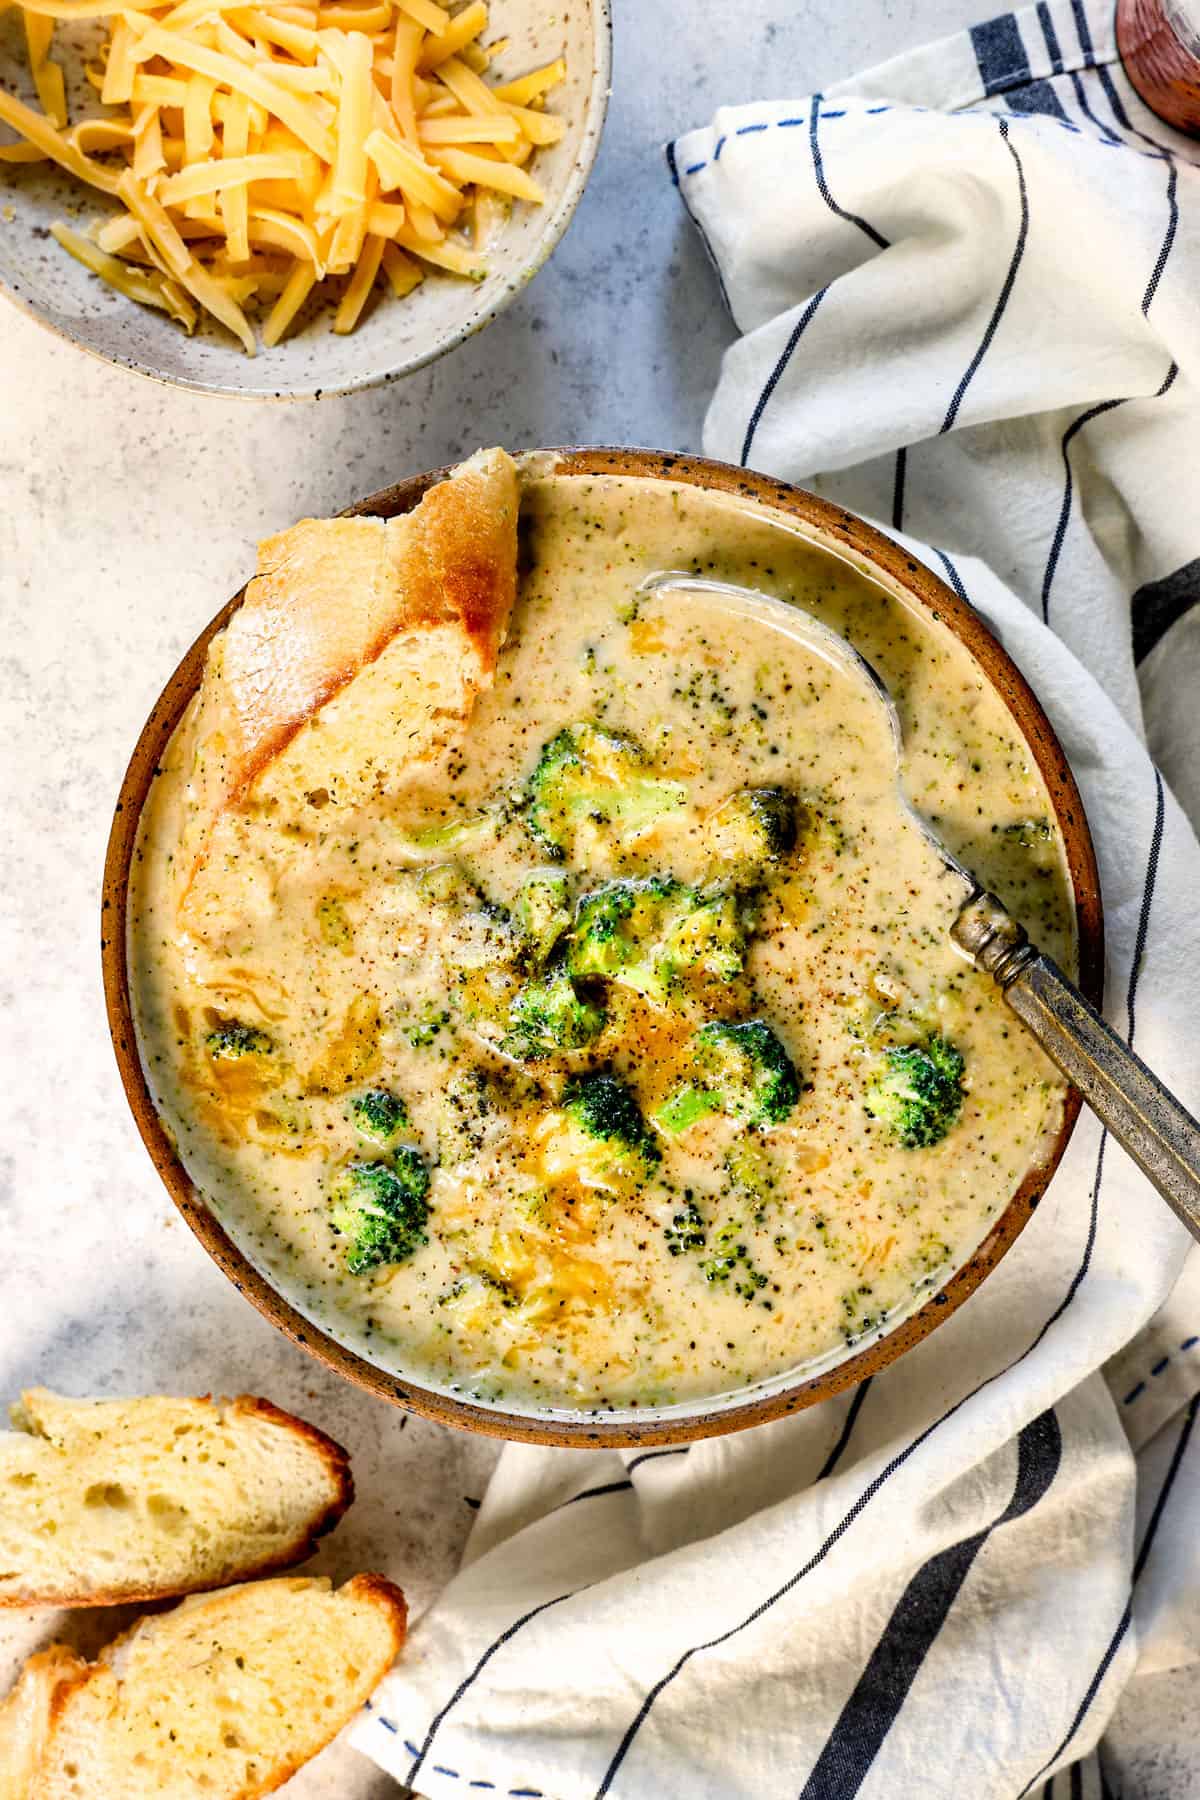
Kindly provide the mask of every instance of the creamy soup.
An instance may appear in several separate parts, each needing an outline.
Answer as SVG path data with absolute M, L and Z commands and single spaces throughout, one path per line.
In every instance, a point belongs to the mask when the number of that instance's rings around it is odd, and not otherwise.
M 232 1237 L 304 1314 L 379 1365 L 430 1386 L 508 1408 L 625 1411 L 717 1398 L 841 1356 L 914 1306 L 967 1258 L 1061 1127 L 1062 1081 L 947 935 L 960 894 L 903 808 L 884 714 L 859 683 L 771 625 L 732 616 L 700 589 L 638 596 L 644 578 L 671 569 L 752 585 L 801 606 L 852 640 L 888 682 L 903 719 L 908 797 L 1063 966 L 1074 966 L 1073 903 L 1048 794 L 1008 713 L 953 635 L 773 516 L 682 484 L 571 477 L 532 464 L 522 474 L 520 588 L 492 688 L 478 699 L 464 735 L 419 768 L 398 799 L 343 812 L 312 794 L 286 877 L 247 832 L 239 877 L 256 897 L 216 958 L 193 956 L 172 900 L 172 863 L 186 825 L 189 719 L 173 738 L 144 812 L 131 886 L 130 958 L 142 1055 L 159 1109 L 197 1186 Z

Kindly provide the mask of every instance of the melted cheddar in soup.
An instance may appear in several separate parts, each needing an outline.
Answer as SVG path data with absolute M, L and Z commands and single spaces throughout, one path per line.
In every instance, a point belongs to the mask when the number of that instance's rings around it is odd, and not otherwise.
M 765 510 L 671 481 L 557 475 L 552 464 L 503 462 L 475 499 L 520 510 L 516 597 L 493 582 L 486 605 L 400 606 L 381 649 L 365 625 L 333 683 L 314 673 L 284 733 L 260 733 L 237 774 L 227 692 L 237 643 L 214 640 L 205 689 L 175 732 L 144 810 L 131 887 L 129 951 L 142 1056 L 158 1106 L 191 1176 L 226 1229 L 304 1315 L 381 1366 L 434 1387 L 518 1410 L 625 1411 L 716 1399 L 837 1359 L 913 1307 L 968 1258 L 1027 1174 L 1045 1160 L 1063 1119 L 1060 1078 L 947 936 L 959 895 L 901 803 L 885 715 L 854 679 L 769 623 L 733 616 L 703 589 L 638 593 L 647 576 L 669 569 L 753 586 L 798 605 L 849 638 L 884 676 L 904 721 L 906 794 L 1063 967 L 1074 965 L 1073 897 L 1047 791 L 1008 712 L 951 633 Z M 414 549 L 357 533 L 367 573 L 328 559 L 318 580 L 376 582 Z M 431 594 L 466 592 L 432 533 L 421 524 Z M 286 561 L 264 653 L 289 666 Z

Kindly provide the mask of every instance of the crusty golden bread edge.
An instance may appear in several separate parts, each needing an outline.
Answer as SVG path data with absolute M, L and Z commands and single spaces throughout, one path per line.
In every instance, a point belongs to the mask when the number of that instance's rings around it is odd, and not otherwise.
M 362 660 L 351 661 L 330 671 L 302 714 L 283 722 L 259 744 L 254 755 L 246 759 L 230 787 L 226 803 L 238 807 L 264 769 L 283 752 L 308 720 L 323 709 L 365 666 L 376 660 L 397 633 L 457 622 L 478 658 L 485 683 L 494 675 L 499 645 L 515 599 L 515 555 L 512 582 L 497 578 L 499 559 L 496 508 L 479 490 L 487 486 L 490 472 L 485 460 L 508 454 L 494 448 L 476 452 L 426 491 L 417 506 L 404 518 L 409 540 L 405 545 L 406 611 L 371 641 Z M 261 561 L 264 549 L 283 543 L 300 528 L 326 523 L 350 526 L 383 522 L 367 514 L 327 521 L 307 518 L 260 544 L 260 566 L 243 593 L 242 606 L 253 602 L 258 584 L 271 579 L 277 570 Z M 490 554 L 471 553 L 481 541 L 490 544 Z M 452 553 L 443 559 L 437 554 L 448 547 Z
M 45 1608 L 77 1609 L 130 1604 L 144 1604 L 213 1591 L 292 1568 L 313 1553 L 319 1540 L 335 1528 L 356 1497 L 348 1452 L 341 1445 L 316 1427 L 259 1396 L 238 1395 L 229 1404 L 234 1417 L 259 1416 L 309 1442 L 324 1463 L 333 1481 L 334 1495 L 322 1511 L 300 1529 L 295 1539 L 271 1555 L 238 1571 L 181 1586 L 140 1588 L 111 1586 L 94 1592 L 23 1592 L 0 1594 L 0 1611 Z M 217 1404 L 209 1394 L 195 1397 L 210 1404 Z
M 136 1621 L 103 1648 L 94 1662 L 86 1662 L 67 1646 L 54 1642 L 28 1659 L 0 1710 L 7 1706 L 16 1696 L 27 1675 L 33 1674 L 53 1682 L 41 1744 L 48 1744 L 70 1694 L 100 1672 L 110 1667 L 124 1645 L 146 1625 L 145 1618 Z M 386 1577 L 372 1571 L 356 1575 L 334 1591 L 380 1607 L 388 1612 L 391 1625 L 391 1641 L 387 1657 L 371 1681 L 368 1693 L 373 1692 L 394 1663 L 405 1643 L 407 1632 L 407 1604 L 403 1591 Z M 362 1703 L 357 1697 L 352 1705 L 346 1706 L 306 1757 L 283 1764 L 263 1781 L 221 1800 L 252 1800 L 277 1790 L 325 1749 L 352 1719 Z M 7 1772 L 0 1767 L 0 1800 L 10 1800 L 3 1784 Z M 28 1768 L 26 1778 L 36 1778 L 36 1764 Z M 12 1800 L 17 1800 L 20 1789 L 11 1788 Z M 224 1584 L 236 1590 L 247 1583 Z
M 358 1574 L 336 1591 L 340 1594 L 354 1590 L 357 1596 L 388 1608 L 392 1622 L 392 1646 L 387 1660 L 371 1684 L 369 1693 L 373 1693 L 396 1660 L 407 1638 L 407 1604 L 402 1590 L 384 1576 L 370 1572 Z M 263 1784 L 241 1790 L 227 1800 L 259 1800 L 260 1796 L 276 1791 L 332 1743 L 359 1710 L 362 1702 L 357 1699 L 352 1706 L 344 1711 L 306 1758 L 286 1764 Z
M 0 1703 L 0 1800 L 28 1800 L 31 1785 L 69 1691 L 87 1679 L 89 1664 L 70 1647 L 60 1643 L 52 1643 L 26 1659 L 9 1694 Z

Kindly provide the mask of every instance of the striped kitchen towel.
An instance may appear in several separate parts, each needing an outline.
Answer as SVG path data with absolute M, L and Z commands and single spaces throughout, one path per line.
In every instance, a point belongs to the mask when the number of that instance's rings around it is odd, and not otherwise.
M 1139 1665 L 1164 1667 L 1200 1656 L 1200 1449 L 1200 1269 L 1182 1228 L 1088 1117 L 1036 1217 L 984 1288 L 938 1331 L 880 1376 L 805 1415 L 730 1438 L 639 1454 L 506 1448 L 482 1505 L 461 1572 L 425 1617 L 354 1740 L 388 1769 L 437 1799 L 479 1791 L 534 1800 L 783 1800 L 998 1800 L 1102 1793 L 1096 1746 L 1119 1693 Z M 1039 691 L 1072 758 L 1096 833 L 1108 918 L 1108 1016 L 1194 1108 L 1200 1103 L 1200 845 L 1200 655 L 1200 459 L 1196 456 L 1200 355 L 1200 147 L 1175 137 L 1142 108 L 1116 63 L 1108 6 L 1047 0 L 814 97 L 733 109 L 669 147 L 669 169 L 711 253 L 736 330 L 704 430 L 707 452 L 801 482 L 889 525 L 988 618 Z

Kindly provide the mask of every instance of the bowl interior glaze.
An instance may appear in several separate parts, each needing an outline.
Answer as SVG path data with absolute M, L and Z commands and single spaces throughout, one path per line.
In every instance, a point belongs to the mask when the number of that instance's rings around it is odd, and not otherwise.
M 108 1017 L 121 1078 L 140 1133 L 174 1201 L 211 1256 L 246 1297 L 287 1336 L 349 1379 L 387 1400 L 448 1424 L 504 1438 L 577 1447 L 672 1444 L 735 1430 L 810 1406 L 862 1380 L 894 1361 L 963 1303 L 994 1268 L 1031 1216 L 1066 1148 L 1082 1102 L 1073 1088 L 1066 1095 L 1062 1126 L 1045 1162 L 1028 1175 L 972 1256 L 921 1304 L 861 1348 L 807 1372 L 774 1378 L 747 1397 L 730 1396 L 612 1420 L 564 1411 L 535 1415 L 480 1405 L 400 1378 L 339 1343 L 300 1314 L 249 1261 L 199 1197 L 155 1110 L 139 1058 L 131 1007 L 127 959 L 127 882 L 141 809 L 161 754 L 200 681 L 209 642 L 240 602 L 240 594 L 228 603 L 195 642 L 174 672 L 142 731 L 124 778 L 108 847 L 103 886 L 102 959 Z M 570 477 L 613 475 L 680 482 L 731 495 L 748 506 L 768 508 L 810 541 L 825 546 L 922 611 L 932 613 L 963 643 L 1006 706 L 1045 782 L 1064 844 L 1076 902 L 1080 988 L 1096 1005 L 1103 999 L 1103 922 L 1096 858 L 1079 793 L 1062 748 L 1032 690 L 979 616 L 929 569 L 857 517 L 805 491 L 733 467 L 696 458 L 641 450 L 571 449 L 557 452 L 556 473 Z M 412 510 L 428 487 L 451 472 L 444 468 L 411 478 L 349 507 L 351 513 L 392 516 Z
M 320 398 L 387 382 L 417 370 L 487 324 L 540 269 L 566 229 L 590 172 L 599 145 L 611 77 L 611 0 L 569 0 L 549 9 L 539 0 L 491 0 L 490 36 L 512 39 L 493 67 L 504 80 L 563 55 L 569 72 L 549 104 L 568 124 L 563 141 L 536 154 L 534 170 L 547 195 L 544 207 L 518 206 L 488 252 L 489 274 L 478 284 L 430 270 L 415 292 L 398 302 L 384 284 L 357 329 L 346 337 L 332 334 L 330 306 L 313 302 L 285 343 L 250 360 L 227 332 L 202 321 L 191 338 L 169 319 L 116 293 L 67 254 L 49 235 L 49 225 L 60 219 L 79 231 L 118 205 L 50 164 L 0 165 L 0 197 L 6 221 L 0 235 L 0 291 L 48 328 L 96 355 L 165 382 L 229 396 L 273 399 Z M 35 105 L 18 13 L 13 9 L 0 14 L 0 86 Z M 71 120 L 103 112 L 83 73 L 85 37 L 72 32 L 65 55 Z

